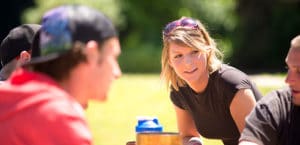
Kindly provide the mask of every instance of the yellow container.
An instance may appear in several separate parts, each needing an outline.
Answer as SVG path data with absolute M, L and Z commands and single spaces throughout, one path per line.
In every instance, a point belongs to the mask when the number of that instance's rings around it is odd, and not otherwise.
M 143 133 L 137 133 L 136 138 L 136 144 L 139 145 L 182 145 L 182 140 L 179 134 L 180 133 L 170 132 L 147 132 Z

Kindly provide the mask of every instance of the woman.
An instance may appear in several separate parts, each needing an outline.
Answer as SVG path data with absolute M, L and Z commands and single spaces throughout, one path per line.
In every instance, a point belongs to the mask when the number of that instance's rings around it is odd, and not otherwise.
M 170 97 L 175 107 L 179 132 L 183 138 L 183 144 L 187 145 L 189 140 L 193 137 L 199 137 L 200 134 L 206 138 L 221 139 L 225 145 L 237 145 L 240 134 L 244 127 L 245 123 L 245 118 L 250 112 L 255 105 L 257 100 L 262 97 L 255 85 L 251 82 L 246 74 L 235 68 L 221 62 L 222 53 L 218 50 L 214 41 L 199 20 L 191 19 L 193 18 L 183 17 L 166 25 L 163 31 L 162 70 L 161 75 L 171 87 Z

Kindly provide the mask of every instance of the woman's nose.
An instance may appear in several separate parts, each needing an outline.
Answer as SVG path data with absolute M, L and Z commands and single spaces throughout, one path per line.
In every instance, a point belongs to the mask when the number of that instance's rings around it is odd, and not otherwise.
M 193 62 L 193 60 L 191 56 L 187 55 L 185 58 L 185 64 L 187 65 L 191 65 Z

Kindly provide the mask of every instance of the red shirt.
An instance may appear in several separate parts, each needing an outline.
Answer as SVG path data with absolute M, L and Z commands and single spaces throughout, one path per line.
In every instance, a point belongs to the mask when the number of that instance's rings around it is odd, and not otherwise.
M 13 73 L 11 77 L 7 81 L 0 85 L 0 144 L 3 145 L 88 145 L 92 144 L 92 139 L 91 134 L 84 116 L 83 108 L 76 102 L 74 98 L 67 93 L 52 79 L 40 73 L 32 72 L 23 69 L 19 69 Z

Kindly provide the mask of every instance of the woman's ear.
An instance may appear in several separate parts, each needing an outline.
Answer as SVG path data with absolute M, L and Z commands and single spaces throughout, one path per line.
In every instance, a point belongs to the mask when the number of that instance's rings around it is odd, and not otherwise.
M 27 51 L 23 50 L 20 54 L 19 61 L 20 63 L 24 63 L 30 61 L 31 57 L 31 54 Z

